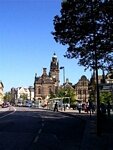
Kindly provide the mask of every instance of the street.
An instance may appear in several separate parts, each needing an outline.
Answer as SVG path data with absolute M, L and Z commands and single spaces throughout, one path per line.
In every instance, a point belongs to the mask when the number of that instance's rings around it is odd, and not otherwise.
M 30 108 L 24 107 L 16 107 L 14 111 L 0 112 L 0 150 L 52 150 L 80 150 L 81 143 L 83 136 L 85 122 L 79 118 L 75 117 L 68 116 L 62 113 L 58 112 L 53 112 L 49 110 L 37 109 Z

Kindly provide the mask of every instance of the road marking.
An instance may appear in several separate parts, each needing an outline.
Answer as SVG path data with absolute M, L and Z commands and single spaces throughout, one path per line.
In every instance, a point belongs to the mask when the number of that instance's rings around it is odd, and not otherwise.
M 34 143 L 36 143 L 38 141 L 39 137 L 40 136 L 36 136 L 33 142 Z
M 36 136 L 33 142 L 34 143 L 36 143 L 37 142 L 42 131 L 42 130 L 41 128 L 38 132 L 39 135 Z
M 42 127 L 42 128 L 39 129 L 38 134 L 35 138 L 33 142 L 33 143 L 37 143 L 37 141 L 38 141 L 43 128 L 45 124 L 44 123 L 44 119 L 42 119 L 42 125 L 41 123 Z
M 41 129 L 38 131 L 39 135 L 42 131 L 42 129 Z
M 42 127 L 44 127 L 44 123 L 42 123 Z
M 16 109 L 16 108 L 13 107 L 14 111 L 7 114 L 0 117 L 0 119 L 4 118 L 14 113 L 15 113 Z

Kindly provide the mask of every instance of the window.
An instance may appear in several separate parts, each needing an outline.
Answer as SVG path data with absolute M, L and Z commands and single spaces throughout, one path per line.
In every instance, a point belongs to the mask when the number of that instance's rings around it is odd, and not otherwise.
M 39 86 L 38 90 L 38 94 L 41 94 L 41 88 Z
M 83 92 L 83 94 L 87 95 L 86 94 L 86 89 L 84 89 Z
M 78 90 L 78 94 L 81 94 L 82 93 L 80 89 Z
M 49 88 L 49 94 L 53 93 L 52 92 L 52 88 L 50 86 Z

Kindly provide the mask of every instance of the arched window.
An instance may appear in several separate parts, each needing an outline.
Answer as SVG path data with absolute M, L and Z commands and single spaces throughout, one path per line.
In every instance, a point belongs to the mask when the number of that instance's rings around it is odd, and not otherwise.
M 83 92 L 83 94 L 87 95 L 86 94 L 86 89 L 84 89 Z
M 49 90 L 49 94 L 53 93 L 52 92 L 52 87 L 50 85 Z
M 81 94 L 82 93 L 80 89 L 78 89 L 78 94 Z

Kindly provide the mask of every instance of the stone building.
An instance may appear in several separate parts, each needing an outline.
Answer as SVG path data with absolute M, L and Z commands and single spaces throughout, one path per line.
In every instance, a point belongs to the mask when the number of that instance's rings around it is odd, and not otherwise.
M 4 86 L 2 82 L 0 80 L 0 104 L 4 103 L 3 102 L 4 92 L 3 93 Z
M 34 98 L 34 88 L 31 86 L 27 88 L 23 87 L 11 88 L 11 92 L 12 102 L 16 103 L 15 102 L 15 100 L 19 100 L 20 99 L 24 96 L 26 97 L 26 101 L 28 98 L 28 100 L 32 100 L 33 102 Z
M 88 102 L 89 97 L 89 93 L 88 88 L 89 81 L 85 75 L 83 75 L 75 85 L 75 91 L 77 99 L 78 100 L 84 103 L 84 102 Z
M 108 91 L 112 93 L 112 97 L 113 95 L 113 69 L 109 70 L 105 75 L 104 71 L 102 71 L 102 75 L 98 75 L 98 79 L 99 93 L 103 92 L 104 91 Z M 96 102 L 97 97 L 96 90 L 96 74 L 94 70 L 93 73 L 90 79 L 89 84 L 89 94 L 91 99 Z
M 50 63 L 50 70 L 48 75 L 47 70 L 47 68 L 43 68 L 43 71 L 41 76 L 37 76 L 37 74 L 35 74 L 34 87 L 34 100 L 38 102 L 39 105 L 44 105 L 42 104 L 46 103 L 46 98 L 47 100 L 52 92 L 54 95 L 57 90 L 59 86 L 59 63 L 56 55 L 55 52 Z
M 38 106 L 43 105 L 47 103 L 47 98 L 48 100 L 51 93 L 55 94 L 58 88 L 63 87 L 68 87 L 75 90 L 76 99 L 81 101 L 82 102 L 87 102 L 89 97 L 88 87 L 89 81 L 86 76 L 83 75 L 79 81 L 78 80 L 77 84 L 73 85 L 72 82 L 71 84 L 67 78 L 66 82 L 59 86 L 59 63 L 56 55 L 55 52 L 50 63 L 50 71 L 48 75 L 47 70 L 46 68 L 43 68 L 43 71 L 41 76 L 37 76 L 37 74 L 35 74 L 34 87 L 34 100 L 37 101 L 38 105 Z

